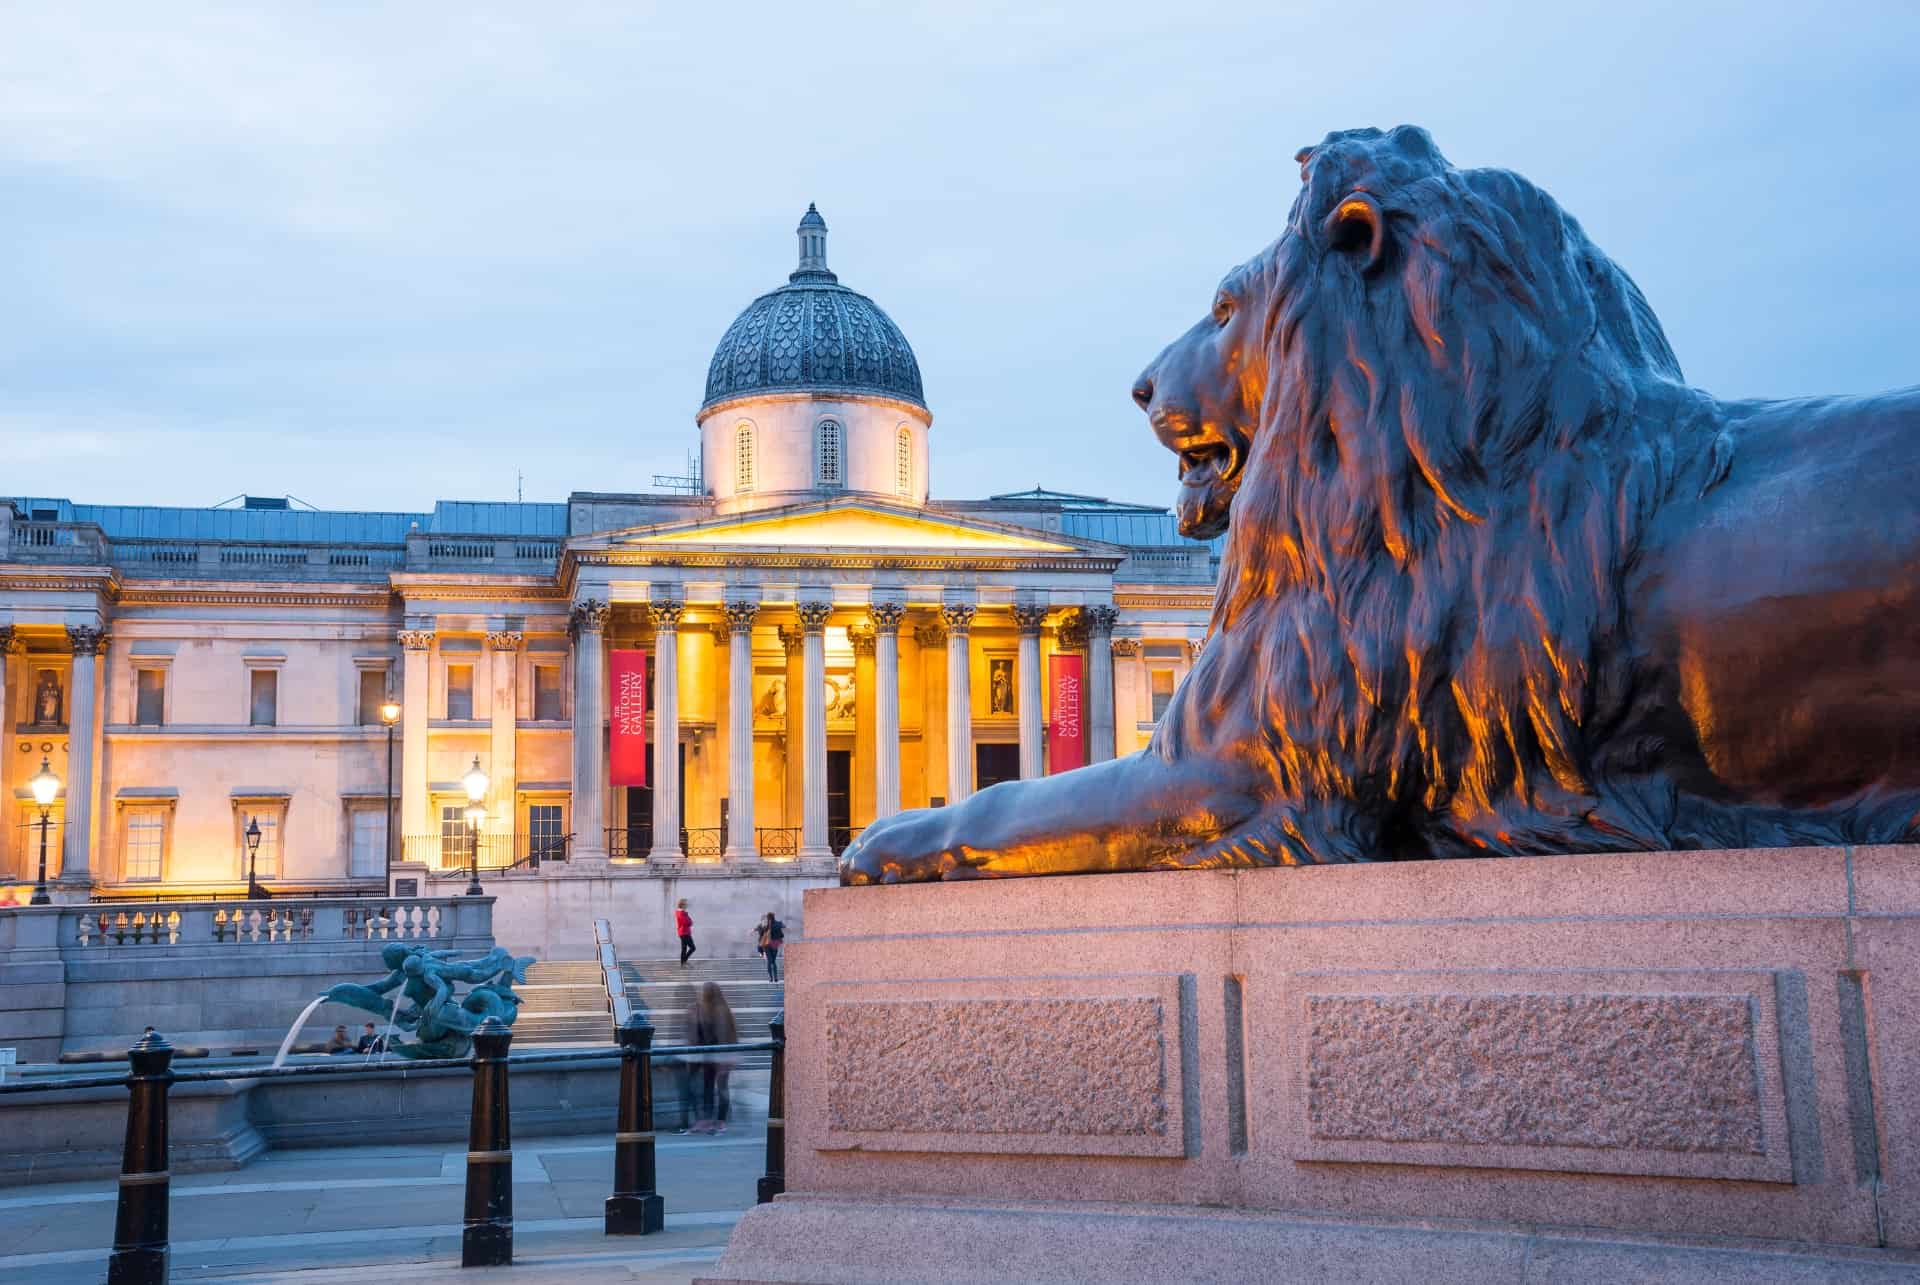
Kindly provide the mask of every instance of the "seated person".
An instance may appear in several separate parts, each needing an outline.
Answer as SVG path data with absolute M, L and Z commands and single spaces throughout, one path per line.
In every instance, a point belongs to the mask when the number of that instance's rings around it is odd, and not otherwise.
M 336 1025 L 332 1035 L 326 1044 L 325 1051 L 329 1054 L 339 1054 L 350 1053 L 354 1051 L 354 1042 L 350 1039 L 345 1025 Z
M 374 1022 L 364 1023 L 363 1032 L 353 1051 L 364 1054 L 379 1053 L 385 1051 L 386 1043 L 385 1039 L 377 1033 Z

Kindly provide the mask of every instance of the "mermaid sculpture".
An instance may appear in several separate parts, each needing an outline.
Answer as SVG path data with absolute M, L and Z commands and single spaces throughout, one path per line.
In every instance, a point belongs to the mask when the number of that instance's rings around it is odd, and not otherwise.
M 328 989 L 324 998 L 390 1019 L 393 1028 L 413 1034 L 412 1042 L 392 1041 L 388 1050 L 398 1056 L 417 1059 L 464 1057 L 469 1051 L 471 1034 L 488 1016 L 512 1025 L 522 999 L 512 989 L 512 982 L 523 981 L 533 957 L 516 957 L 498 946 L 479 958 L 459 961 L 452 958 L 460 952 L 391 943 L 381 949 L 382 960 L 391 970 L 387 978 L 370 986 L 342 982 Z M 456 994 L 455 983 L 467 983 L 471 988 L 464 996 Z M 400 987 L 399 1003 L 388 995 Z

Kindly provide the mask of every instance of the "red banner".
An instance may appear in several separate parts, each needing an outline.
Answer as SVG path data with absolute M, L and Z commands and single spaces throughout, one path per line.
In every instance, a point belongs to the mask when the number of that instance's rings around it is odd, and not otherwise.
M 610 651 L 609 701 L 610 755 L 610 785 L 615 786 L 645 786 L 648 779 L 648 755 L 646 717 L 648 705 L 647 674 L 647 653 L 641 650 L 615 649 Z
M 1083 730 L 1083 659 L 1082 655 L 1057 653 L 1050 656 L 1049 681 L 1051 716 L 1048 733 L 1048 774 L 1081 767 L 1087 762 Z

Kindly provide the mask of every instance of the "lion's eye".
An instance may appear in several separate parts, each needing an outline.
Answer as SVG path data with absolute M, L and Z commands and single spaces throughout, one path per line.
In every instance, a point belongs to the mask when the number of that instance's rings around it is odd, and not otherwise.
M 1233 315 L 1233 300 L 1225 292 L 1217 295 L 1212 308 L 1212 315 L 1217 324 L 1222 326 L 1226 325 Z

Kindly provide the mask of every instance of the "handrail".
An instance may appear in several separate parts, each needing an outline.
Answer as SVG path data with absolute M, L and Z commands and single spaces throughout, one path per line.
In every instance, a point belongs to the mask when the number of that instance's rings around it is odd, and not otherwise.
M 616 1036 L 619 1029 L 627 1024 L 632 1015 L 632 1006 L 626 995 L 624 979 L 621 974 L 609 919 L 599 918 L 594 921 L 596 953 L 602 972 L 602 981 L 607 994 L 608 1006 Z
M 305 1075 L 371 1075 L 394 1071 L 472 1069 L 473 1056 L 453 1058 L 417 1059 L 370 1063 L 357 1059 L 349 1063 L 322 1063 L 274 1067 L 270 1065 L 221 1069 L 206 1068 L 171 1072 L 171 1083 L 211 1082 L 284 1078 Z M 11 1079 L 0 1085 L 0 1095 L 106 1087 L 127 1087 L 135 1077 L 129 1073 L 73 1077 L 57 1080 Z M 571 1049 L 509 1054 L 509 1066 L 561 1064 L 605 1060 L 623 1055 L 619 1045 L 581 1049 Z M 649 1058 L 676 1058 L 694 1055 L 767 1051 L 776 1047 L 773 1040 L 710 1045 L 667 1045 L 650 1047 Z

